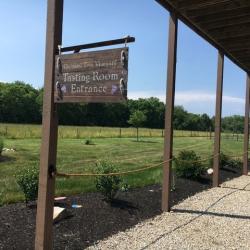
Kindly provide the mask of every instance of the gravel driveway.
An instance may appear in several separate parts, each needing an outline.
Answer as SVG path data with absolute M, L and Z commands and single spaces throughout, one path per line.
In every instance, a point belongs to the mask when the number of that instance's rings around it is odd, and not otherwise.
M 95 244 L 87 249 L 179 249 L 228 249 L 250 249 L 250 176 L 241 176 L 230 181 L 223 183 L 221 188 L 213 188 L 190 197 L 172 208 L 172 212 L 168 213 L 164 213 L 151 219 L 147 220 L 124 232 L 121 232 Z

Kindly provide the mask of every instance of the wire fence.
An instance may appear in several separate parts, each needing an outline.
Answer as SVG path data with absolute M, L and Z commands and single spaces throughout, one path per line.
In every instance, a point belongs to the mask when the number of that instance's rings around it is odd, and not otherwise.
M 135 138 L 137 134 L 136 133 L 136 128 L 128 127 L 130 128 L 108 127 L 101 127 L 79 126 L 59 126 L 58 131 L 58 138 L 63 139 L 72 139 L 95 138 Z M 8 124 L 0 123 L 0 136 L 7 138 L 16 139 L 41 138 L 41 125 L 15 124 Z M 214 132 L 206 131 L 196 131 L 178 130 L 174 130 L 174 137 L 196 137 L 207 138 L 212 140 L 214 136 Z M 140 137 L 147 138 L 157 138 L 164 137 L 164 129 L 139 128 L 139 133 Z M 240 141 L 244 139 L 244 135 L 240 133 L 231 133 L 223 132 L 221 135 L 224 139 Z

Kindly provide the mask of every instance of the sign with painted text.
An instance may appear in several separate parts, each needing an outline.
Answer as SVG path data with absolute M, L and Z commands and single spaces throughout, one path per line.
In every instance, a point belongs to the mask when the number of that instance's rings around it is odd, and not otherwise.
M 120 102 L 127 99 L 128 62 L 128 47 L 113 49 L 69 54 L 57 55 L 55 59 L 56 64 L 55 67 L 55 94 L 54 99 L 56 103 L 75 102 L 90 102 L 94 103 L 113 102 Z

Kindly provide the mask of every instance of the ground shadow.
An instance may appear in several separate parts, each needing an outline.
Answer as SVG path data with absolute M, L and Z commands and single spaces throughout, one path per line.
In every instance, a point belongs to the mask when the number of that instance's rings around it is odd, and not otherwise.
M 0 163 L 3 162 L 11 162 L 15 160 L 15 158 L 11 156 L 1 155 L 0 158 Z
M 220 183 L 224 183 L 223 182 L 231 180 L 238 177 L 242 175 L 242 169 L 240 168 L 235 168 L 225 167 L 220 169 Z

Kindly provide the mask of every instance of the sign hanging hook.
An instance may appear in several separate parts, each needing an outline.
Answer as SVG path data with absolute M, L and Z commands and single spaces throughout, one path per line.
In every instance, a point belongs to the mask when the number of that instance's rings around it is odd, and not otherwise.
M 129 38 L 131 37 L 129 35 L 125 37 L 125 49 L 127 47 L 127 43 Z
M 59 55 L 61 55 L 61 51 L 62 45 L 58 45 L 58 49 Z

